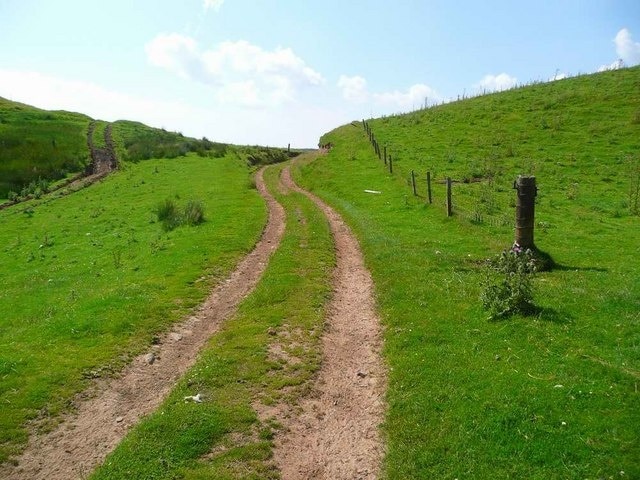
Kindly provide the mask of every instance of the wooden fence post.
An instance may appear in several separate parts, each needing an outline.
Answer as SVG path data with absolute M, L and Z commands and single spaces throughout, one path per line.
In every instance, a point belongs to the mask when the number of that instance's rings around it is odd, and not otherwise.
M 534 243 L 534 227 L 535 205 L 535 198 L 537 195 L 537 189 L 535 176 L 519 176 L 514 183 L 514 187 L 517 191 L 516 214 L 515 241 L 521 248 L 535 248 Z
M 416 186 L 415 173 L 413 169 L 411 172 L 412 185 L 413 191 L 413 195 L 416 196 L 417 196 Z
M 386 166 L 387 162 L 387 147 L 385 144 L 384 149 L 384 163 Z
M 451 217 L 452 215 L 452 182 L 450 177 L 446 177 L 446 201 L 447 217 Z
M 431 175 L 429 170 L 427 173 L 426 181 L 427 179 L 427 186 L 428 200 L 429 204 L 432 204 L 432 199 L 431 180 Z
M 393 161 L 391 155 L 389 155 L 389 173 L 393 174 Z

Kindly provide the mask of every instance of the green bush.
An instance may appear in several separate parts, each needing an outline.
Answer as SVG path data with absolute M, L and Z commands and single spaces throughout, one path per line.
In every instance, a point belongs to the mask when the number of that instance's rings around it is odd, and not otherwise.
M 524 314 L 529 314 L 534 311 L 532 278 L 537 269 L 534 253 L 530 249 L 524 250 L 516 243 L 510 250 L 506 251 L 487 261 L 487 268 L 483 282 L 483 291 L 481 298 L 484 308 L 490 312 L 490 319 L 503 318 L 517 313 Z

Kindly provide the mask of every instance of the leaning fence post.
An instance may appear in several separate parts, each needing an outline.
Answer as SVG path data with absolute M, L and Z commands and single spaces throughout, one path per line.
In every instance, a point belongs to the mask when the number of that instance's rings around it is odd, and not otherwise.
M 514 183 L 514 187 L 517 191 L 516 214 L 515 241 L 521 248 L 534 248 L 534 227 L 535 205 L 535 198 L 537 195 L 537 189 L 535 176 L 519 176 Z
M 447 217 L 451 217 L 452 215 L 452 182 L 450 177 L 446 177 L 446 201 Z
M 427 181 L 427 185 L 428 201 L 430 205 L 432 203 L 432 199 L 431 180 L 431 175 L 429 171 L 428 170 L 426 179 Z
M 411 173 L 412 185 L 413 191 L 413 195 L 416 196 L 417 196 L 415 174 L 414 170 L 412 170 Z

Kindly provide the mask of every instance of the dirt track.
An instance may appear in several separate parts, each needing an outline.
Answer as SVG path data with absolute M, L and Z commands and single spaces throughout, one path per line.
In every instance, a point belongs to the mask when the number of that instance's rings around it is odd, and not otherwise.
M 285 211 L 265 189 L 261 170 L 255 179 L 258 190 L 267 201 L 269 209 L 269 219 L 261 239 L 252 252 L 245 257 L 228 279 L 214 289 L 209 297 L 193 316 L 175 327 L 149 353 L 137 357 L 118 379 L 97 383 L 90 393 L 82 396 L 89 400 L 78 399 L 77 413 L 67 417 L 57 429 L 43 436 L 32 436 L 16 468 L 6 465 L 0 468 L 0 478 L 8 480 L 67 480 L 84 478 L 99 464 L 141 417 L 157 408 L 176 382 L 195 361 L 199 350 L 225 319 L 232 315 L 240 301 L 254 288 L 265 269 L 270 255 L 277 247 L 284 233 Z M 149 356 L 152 352 L 154 359 L 151 363 Z
M 311 394 L 299 404 L 301 414 L 295 415 L 286 407 L 269 413 L 277 418 L 285 427 L 285 433 L 276 438 L 275 460 L 284 480 L 297 479 L 326 479 L 337 480 L 374 479 L 378 477 L 384 450 L 379 429 L 384 413 L 383 397 L 386 385 L 386 370 L 381 359 L 381 326 L 375 310 L 373 282 L 364 262 L 358 243 L 348 227 L 337 213 L 318 198 L 294 185 L 288 168 L 283 170 L 282 181 L 285 188 L 305 194 L 319 206 L 329 220 L 337 251 L 337 265 L 333 277 L 334 292 L 328 311 L 323 342 L 323 359 L 321 368 Z

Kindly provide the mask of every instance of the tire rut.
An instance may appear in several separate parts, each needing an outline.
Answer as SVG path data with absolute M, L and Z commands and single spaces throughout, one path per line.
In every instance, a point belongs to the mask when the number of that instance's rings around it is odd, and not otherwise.
M 379 477 L 384 448 L 379 427 L 384 417 L 384 394 L 386 387 L 386 370 L 381 357 L 382 338 L 380 321 L 375 309 L 374 286 L 355 237 L 338 213 L 314 195 L 298 187 L 291 178 L 290 171 L 287 167 L 282 173 L 283 187 L 306 195 L 321 209 L 329 221 L 335 243 L 337 262 L 333 277 L 334 293 L 329 305 L 322 345 L 323 351 L 322 365 L 310 395 L 301 401 L 298 407 L 301 413 L 297 415 L 286 414 L 279 420 L 285 425 L 284 433 L 276 438 L 274 457 L 284 479 L 374 479 Z
M 213 289 L 209 297 L 190 318 L 174 327 L 150 352 L 139 356 L 116 379 L 99 381 L 88 391 L 78 396 L 76 414 L 68 415 L 54 431 L 39 436 L 34 433 L 15 467 L 6 465 L 0 468 L 0 478 L 8 480 L 29 479 L 65 480 L 87 477 L 106 457 L 140 418 L 157 408 L 176 382 L 195 361 L 198 353 L 207 340 L 218 330 L 223 321 L 234 313 L 241 300 L 253 290 L 266 268 L 269 258 L 278 246 L 283 235 L 285 226 L 285 213 L 283 208 L 267 190 L 260 170 L 256 176 L 256 187 L 268 203 L 269 218 L 260 240 L 251 253 L 246 256 L 227 279 Z

